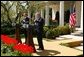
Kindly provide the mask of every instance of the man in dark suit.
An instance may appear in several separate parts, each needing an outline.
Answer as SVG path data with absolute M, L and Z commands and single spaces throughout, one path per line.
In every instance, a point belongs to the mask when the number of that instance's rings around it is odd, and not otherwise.
M 24 30 L 25 40 L 25 44 L 27 41 L 27 37 L 29 36 L 27 35 L 29 24 L 29 19 L 30 19 L 27 14 L 28 13 L 23 13 L 24 18 L 21 22 L 22 26 Z
M 23 29 L 24 29 L 25 40 L 25 44 L 31 45 L 33 47 L 34 51 L 32 52 L 36 52 L 36 51 L 33 40 L 32 27 L 33 26 L 29 24 L 29 19 L 30 19 L 27 14 L 28 13 L 24 13 L 23 15 L 25 18 L 21 21 Z
M 34 19 L 35 24 L 35 28 L 37 36 L 38 43 L 39 47 L 38 50 L 44 50 L 42 39 L 43 27 L 44 23 L 44 19 L 42 18 L 41 17 L 40 13 L 38 11 L 35 15 L 35 21 Z

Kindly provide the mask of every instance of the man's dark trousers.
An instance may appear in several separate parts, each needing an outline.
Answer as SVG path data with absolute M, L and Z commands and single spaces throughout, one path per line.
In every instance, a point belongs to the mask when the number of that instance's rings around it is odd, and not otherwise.
M 42 30 L 38 30 L 36 31 L 37 33 L 37 37 L 39 48 L 42 48 L 40 49 L 44 50 L 42 39 Z

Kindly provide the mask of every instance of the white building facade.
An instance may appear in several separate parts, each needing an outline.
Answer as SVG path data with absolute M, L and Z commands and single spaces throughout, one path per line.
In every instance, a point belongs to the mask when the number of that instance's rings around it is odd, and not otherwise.
M 52 20 L 54 20 L 56 15 L 56 12 L 59 11 L 59 25 L 62 26 L 63 26 L 65 21 L 64 20 L 64 11 L 66 11 L 66 10 L 71 8 L 69 7 L 74 7 L 75 4 L 76 17 L 76 27 L 79 27 L 83 32 L 83 1 L 74 1 L 76 2 L 70 1 L 51 1 L 53 2 L 47 1 L 49 2 L 45 2 L 48 4 L 45 4 L 45 26 L 48 26 L 49 24 L 49 8 L 52 8 Z M 42 14 L 41 15 L 44 19 L 44 15 Z M 41 13 L 43 12 L 42 10 Z

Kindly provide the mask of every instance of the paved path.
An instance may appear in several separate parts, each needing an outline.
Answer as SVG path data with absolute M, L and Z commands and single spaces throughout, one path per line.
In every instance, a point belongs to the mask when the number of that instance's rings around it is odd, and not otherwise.
M 60 45 L 60 43 L 66 43 L 75 41 L 79 41 L 75 39 L 69 39 L 65 40 L 67 39 L 63 40 L 55 40 L 57 39 L 53 40 L 43 39 L 44 46 L 45 50 L 41 52 L 33 53 L 33 56 L 76 56 L 84 53 L 82 52 L 84 51 L 79 51 L 79 50 L 68 47 Z M 35 38 L 33 38 L 35 45 L 36 50 L 38 47 L 37 39 Z M 24 39 L 21 40 L 24 42 Z
M 83 36 L 78 36 L 74 35 L 74 33 L 70 35 L 63 35 L 59 37 L 55 38 L 57 39 L 52 40 L 44 38 L 43 40 L 44 48 L 45 50 L 41 52 L 39 52 L 33 53 L 33 56 L 75 56 L 83 54 L 83 51 L 81 51 L 77 49 L 72 48 L 61 45 L 59 44 L 64 43 L 76 42 L 73 44 L 75 44 L 79 43 L 83 41 Z M 38 47 L 37 38 L 33 38 L 36 50 Z M 26 40 L 22 39 L 22 43 L 23 42 Z M 82 44 L 82 46 L 81 49 L 83 46 Z M 75 47 L 78 48 L 80 47 Z

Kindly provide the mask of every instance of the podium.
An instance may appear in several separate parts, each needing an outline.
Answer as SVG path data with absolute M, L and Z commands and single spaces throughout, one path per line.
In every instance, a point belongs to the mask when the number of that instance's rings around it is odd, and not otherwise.
M 34 52 L 36 52 L 36 51 L 33 40 L 33 26 L 31 25 L 29 25 L 29 28 L 26 28 L 27 34 L 27 38 L 25 38 L 25 44 L 29 45 L 33 47 Z M 18 42 L 19 43 L 23 43 L 21 42 L 20 31 L 20 25 L 18 24 L 16 24 L 15 33 L 15 37 Z
M 25 40 L 25 44 L 27 44 L 33 47 L 34 52 L 36 52 L 36 51 L 33 40 L 33 26 L 31 25 L 29 25 L 29 28 L 26 28 L 27 34 L 28 35 L 26 39 Z

